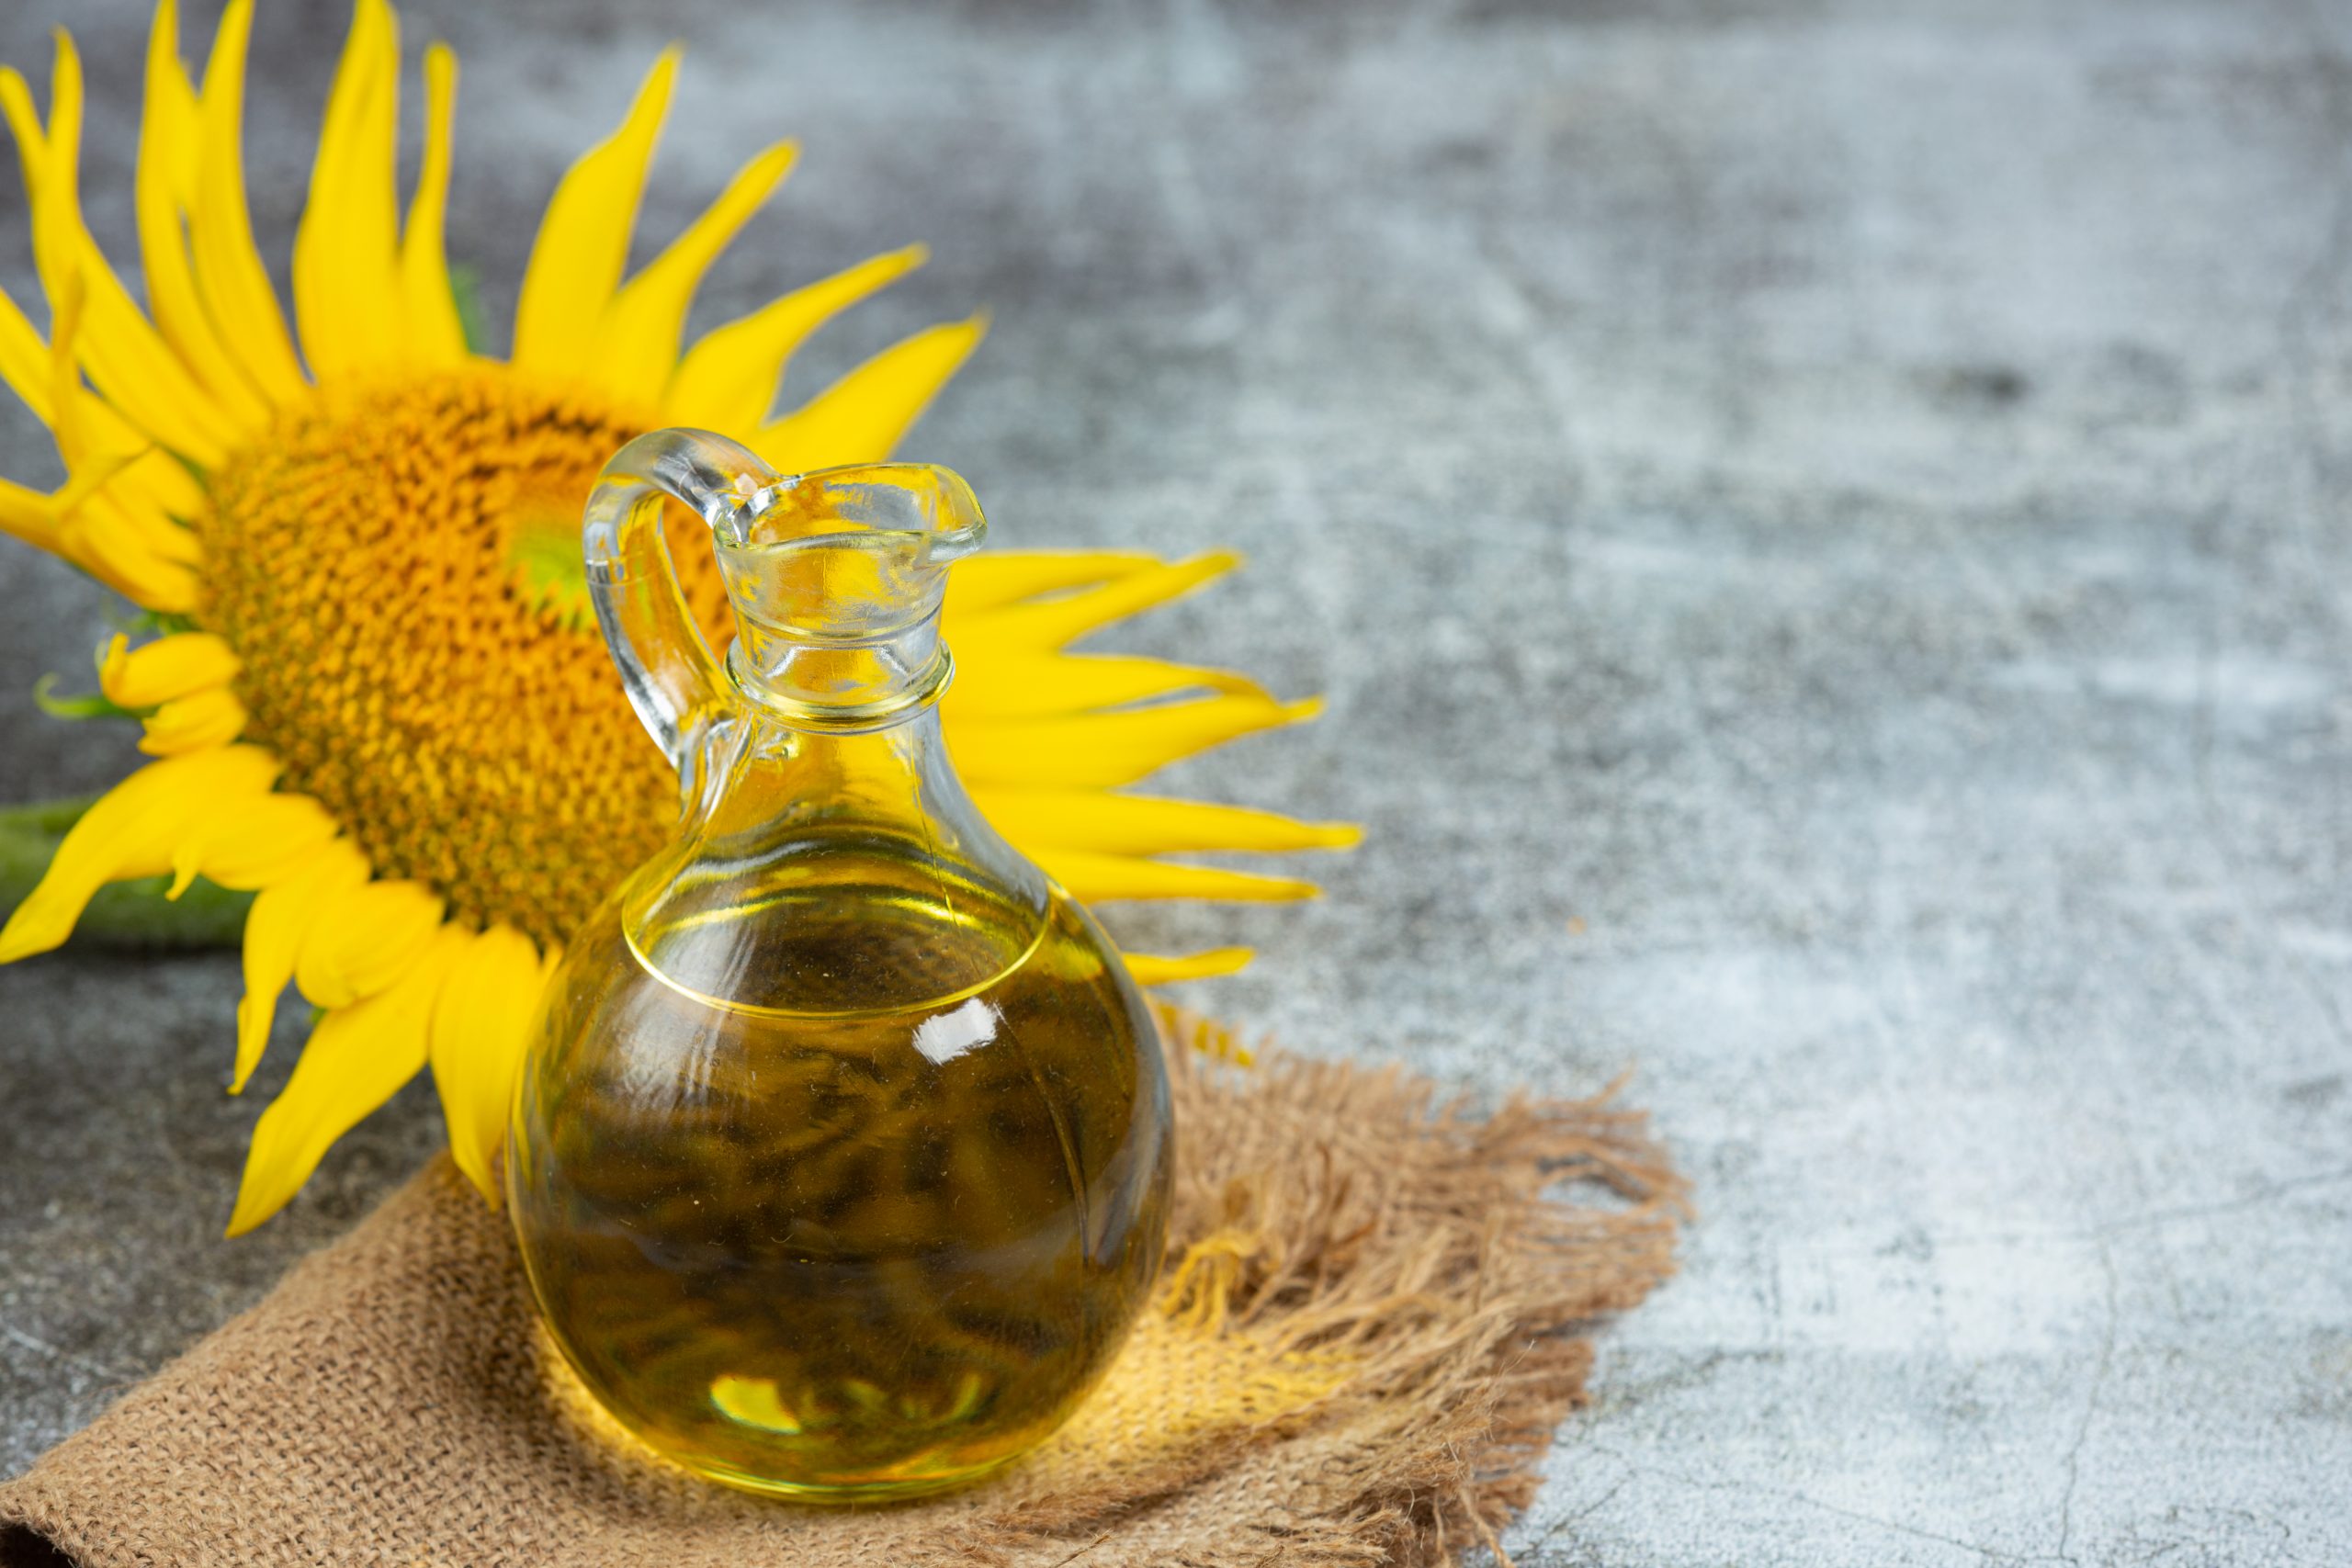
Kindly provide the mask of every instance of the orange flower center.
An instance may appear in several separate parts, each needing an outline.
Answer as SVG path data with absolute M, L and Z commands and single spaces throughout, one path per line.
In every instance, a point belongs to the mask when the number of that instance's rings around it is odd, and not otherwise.
M 673 774 L 631 713 L 585 605 L 577 546 L 580 507 L 604 460 L 649 423 L 566 391 L 535 386 L 503 367 L 479 366 L 455 375 L 332 390 L 208 478 L 212 512 L 198 522 L 205 564 L 198 621 L 226 638 L 243 660 L 235 692 L 251 714 L 247 735 L 284 760 L 284 787 L 316 796 L 349 831 L 382 876 L 417 878 L 448 897 L 453 915 L 477 922 L 503 920 L 541 941 L 561 941 L 619 879 L 659 847 L 676 806 Z M 723 625 L 723 590 L 698 523 L 679 511 L 674 553 L 688 595 L 709 626 Z

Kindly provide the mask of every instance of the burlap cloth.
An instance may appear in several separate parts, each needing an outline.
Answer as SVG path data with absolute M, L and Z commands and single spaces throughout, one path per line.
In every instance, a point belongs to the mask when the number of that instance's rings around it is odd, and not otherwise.
M 1442 1562 L 1483 1541 L 1533 1493 L 1535 1462 L 1582 1390 L 1590 1355 L 1577 1326 L 1637 1302 L 1668 1272 L 1680 1187 L 1635 1114 L 1592 1101 L 1514 1101 L 1486 1118 L 1435 1102 L 1430 1084 L 1397 1072 L 1280 1057 L 1243 1069 L 1209 1059 L 1232 1042 L 1200 1020 L 1170 1019 L 1194 1049 L 1170 1050 L 1181 1151 L 1166 1271 L 1157 1297 L 1101 1391 L 1038 1452 L 962 1494 L 882 1508 L 813 1508 L 757 1499 L 695 1481 L 618 1438 L 542 1344 L 503 1225 L 441 1158 L 336 1244 L 299 1265 L 264 1303 L 209 1337 L 0 1491 L 0 1564 L 188 1564 L 876 1565 L 1352 1564 Z

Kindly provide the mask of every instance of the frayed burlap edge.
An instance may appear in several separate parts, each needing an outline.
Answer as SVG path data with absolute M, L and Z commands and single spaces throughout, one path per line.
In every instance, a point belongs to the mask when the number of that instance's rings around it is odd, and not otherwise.
M 1450 1562 L 1474 1544 L 1499 1551 L 1502 1525 L 1531 1499 L 1552 1433 L 1582 1396 L 1591 1356 L 1583 1327 L 1637 1303 L 1668 1273 L 1683 1189 L 1637 1113 L 1616 1108 L 1612 1090 L 1587 1100 L 1513 1100 L 1484 1115 L 1401 1070 L 1272 1055 L 1246 1069 L 1230 1032 L 1193 1016 L 1167 1013 L 1180 1148 L 1166 1279 L 1117 1368 L 1071 1425 L 1027 1461 L 965 1493 L 884 1510 L 814 1510 L 749 1498 L 688 1479 L 601 1430 L 537 1339 L 504 1232 L 441 1160 L 338 1244 L 305 1261 L 263 1303 L 207 1339 L 0 1491 L 0 1563 L 156 1564 L 393 1562 L 490 1564 L 981 1563 L 1014 1568 L 1296 1563 L 1328 1568 Z
M 1180 1164 L 1170 1306 L 1270 1334 L 1284 1352 L 1353 1352 L 1363 1359 L 1350 1377 L 1299 1419 L 1353 1450 L 1337 1506 L 1300 1518 L 1281 1540 L 1283 1562 L 1415 1564 L 1447 1562 L 1474 1541 L 1502 1554 L 1498 1529 L 1534 1495 L 1538 1464 L 1562 1418 L 1582 1399 L 1592 1350 L 1577 1329 L 1637 1303 L 1668 1274 L 1686 1189 L 1639 1113 L 1614 1105 L 1623 1080 L 1587 1100 L 1542 1100 L 1520 1093 L 1487 1115 L 1403 1069 L 1283 1056 L 1261 1064 L 1262 1082 L 1217 1094 L 1217 1158 Z M 1170 1013 L 1164 1021 L 1193 1077 L 1204 1058 L 1232 1054 L 1231 1031 L 1192 1014 Z M 1295 1112 L 1313 1107 L 1317 1136 L 1302 1145 Z M 1617 1201 L 1590 1203 L 1596 1187 Z

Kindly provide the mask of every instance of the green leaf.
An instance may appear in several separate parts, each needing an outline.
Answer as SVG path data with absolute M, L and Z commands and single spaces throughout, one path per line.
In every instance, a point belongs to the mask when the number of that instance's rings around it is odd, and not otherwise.
M 193 618 L 186 614 L 148 609 L 123 618 L 123 629 L 128 632 L 144 632 L 161 636 L 175 635 L 198 629 Z
M 34 700 L 43 712 L 56 717 L 77 720 L 99 717 L 137 717 L 136 713 L 115 703 L 101 693 L 92 693 L 63 696 L 55 695 L 54 688 L 60 678 L 54 672 L 43 675 L 34 687 Z

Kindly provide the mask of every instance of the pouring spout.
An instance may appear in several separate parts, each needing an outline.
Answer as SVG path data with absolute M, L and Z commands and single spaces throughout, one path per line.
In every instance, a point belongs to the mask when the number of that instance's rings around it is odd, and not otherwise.
M 739 632 L 727 666 L 743 697 L 785 723 L 824 728 L 868 728 L 937 696 L 952 669 L 936 630 L 950 563 L 980 547 L 986 522 L 967 484 L 951 470 L 925 465 L 890 464 L 835 468 L 787 479 L 763 488 L 714 526 L 715 546 Z
M 741 445 L 709 432 L 681 428 L 652 432 L 633 441 L 609 462 L 583 509 L 582 542 L 589 593 L 630 702 L 654 740 L 684 775 L 715 719 L 746 707 L 803 728 L 873 728 L 928 705 L 944 686 L 952 668 L 936 632 L 948 564 L 979 547 L 987 526 L 968 485 L 951 470 L 921 465 L 867 465 L 781 477 Z M 739 633 L 722 671 L 679 587 L 660 519 L 668 502 L 684 503 L 708 525 Z

